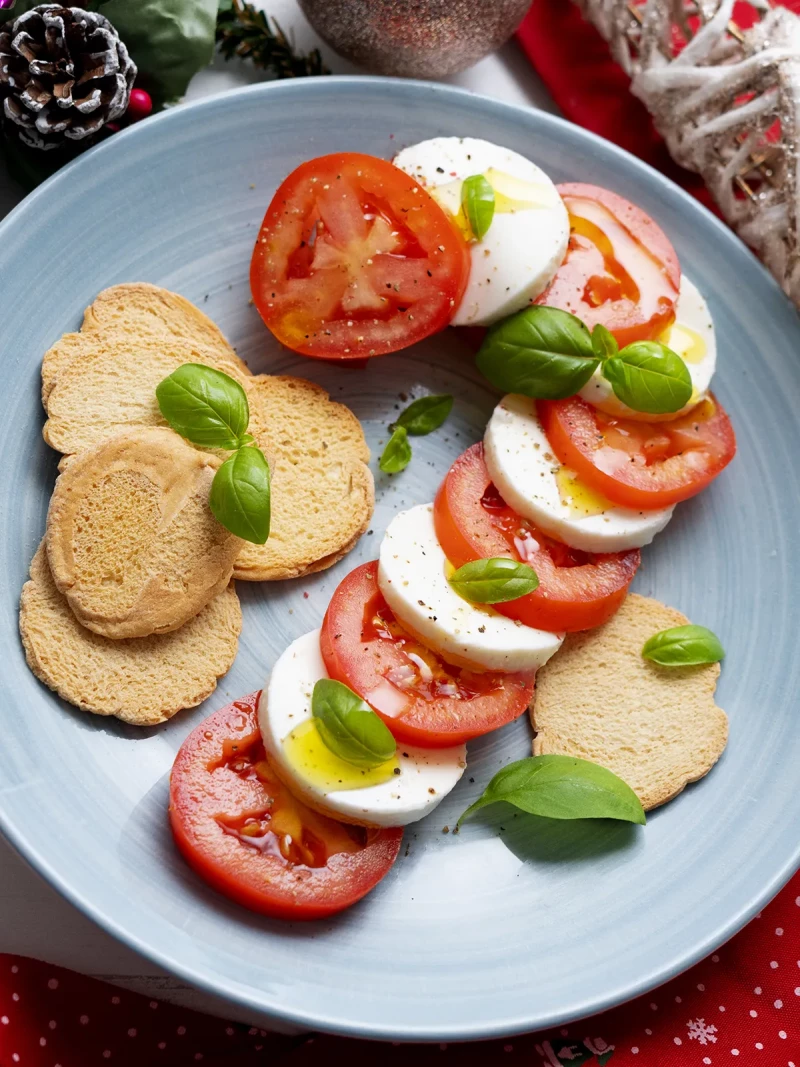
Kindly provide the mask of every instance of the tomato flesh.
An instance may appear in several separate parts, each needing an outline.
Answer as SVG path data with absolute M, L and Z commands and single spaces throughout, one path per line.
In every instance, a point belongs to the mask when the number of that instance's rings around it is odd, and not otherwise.
M 385 160 L 357 153 L 339 153 L 308 161 L 292 172 L 278 189 L 265 214 L 252 257 L 250 278 L 253 299 L 264 321 L 280 342 L 295 351 L 325 359 L 361 359 L 402 349 L 447 326 L 462 297 L 469 275 L 470 257 L 466 242 L 447 214 L 415 180 Z
M 450 747 L 494 730 L 521 716 L 534 696 L 534 673 L 477 672 L 451 665 L 413 637 L 397 621 L 380 592 L 377 581 L 377 561 L 358 567 L 338 585 L 323 621 L 320 644 L 328 675 L 348 685 L 374 708 L 398 740 L 426 747 Z
M 608 620 L 620 606 L 642 558 L 638 550 L 609 554 L 589 553 L 570 548 L 542 532 L 507 505 L 493 485 L 483 457 L 483 443 L 477 443 L 455 460 L 435 499 L 434 516 L 437 538 L 449 561 L 456 567 L 477 559 L 505 556 L 530 564 L 539 578 L 540 585 L 534 592 L 509 602 L 493 605 L 496 611 L 530 626 L 552 632 L 575 631 L 593 628 Z
M 557 401 L 537 401 L 537 410 L 547 437 L 559 461 L 574 471 L 590 487 L 620 506 L 641 510 L 666 508 L 699 493 L 730 463 L 736 452 L 735 434 L 728 416 L 713 396 L 709 396 L 687 414 L 667 422 L 648 423 L 618 418 L 597 411 L 578 397 Z
M 309 809 L 292 795 L 273 772 L 267 760 L 257 723 L 259 691 L 214 712 L 187 737 L 177 754 L 170 777 L 170 823 L 176 845 L 192 868 L 218 891 L 254 911 L 283 919 L 308 920 L 325 917 L 347 908 L 368 893 L 391 868 L 400 850 L 402 829 L 377 830 L 345 825 Z
M 549 286 L 535 303 L 567 310 L 576 315 L 591 329 L 599 322 L 612 332 L 621 347 L 638 340 L 658 338 L 673 322 L 680 285 L 680 269 L 676 254 L 668 238 L 653 220 L 634 204 L 607 190 L 589 184 L 567 183 L 557 186 L 570 216 L 570 237 L 566 257 Z

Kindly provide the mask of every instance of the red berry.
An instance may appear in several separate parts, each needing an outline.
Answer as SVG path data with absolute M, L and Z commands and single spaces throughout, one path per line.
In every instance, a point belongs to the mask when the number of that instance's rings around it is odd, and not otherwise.
M 138 121 L 150 115 L 153 109 L 153 103 L 151 97 L 145 90 L 135 88 L 131 91 L 129 105 L 126 112 L 126 118 L 133 122 Z

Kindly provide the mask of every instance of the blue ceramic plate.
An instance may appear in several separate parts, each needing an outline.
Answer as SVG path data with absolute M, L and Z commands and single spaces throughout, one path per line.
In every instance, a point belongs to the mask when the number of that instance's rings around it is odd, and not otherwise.
M 681 190 L 624 152 L 558 119 L 430 84 L 373 79 L 329 78 L 249 88 L 164 114 L 117 136 L 37 189 L 0 227 L 2 418 L 0 422 L 0 648 L 0 816 L 7 836 L 50 882 L 114 935 L 189 981 L 241 1004 L 254 1018 L 366 1037 L 446 1040 L 508 1035 L 595 1013 L 663 982 L 727 940 L 788 879 L 799 861 L 796 803 L 800 751 L 798 631 L 800 480 L 797 451 L 800 392 L 800 327 L 793 306 L 738 239 Z M 737 429 L 740 455 L 708 492 L 679 508 L 668 530 L 646 551 L 635 588 L 671 603 L 720 634 L 728 653 L 717 698 L 732 719 L 729 749 L 712 774 L 650 817 L 645 830 L 622 825 L 551 823 L 529 817 L 469 824 L 459 836 L 442 834 L 504 762 L 529 753 L 529 726 L 524 720 L 470 746 L 469 773 L 431 818 L 407 831 L 407 849 L 375 893 L 333 922 L 292 926 L 259 918 L 217 896 L 190 872 L 172 847 L 166 821 L 168 771 L 182 739 L 210 710 L 261 685 L 287 641 L 318 625 L 337 582 L 356 564 L 376 556 L 380 536 L 396 510 L 431 499 L 451 460 L 481 436 L 495 399 L 455 339 L 444 335 L 358 370 L 323 365 L 278 349 L 249 304 L 248 269 L 256 229 L 275 186 L 309 156 L 352 149 L 390 157 L 400 145 L 452 133 L 487 138 L 534 158 L 556 180 L 591 180 L 635 201 L 658 220 L 674 242 L 684 269 L 706 293 L 716 322 L 720 358 L 715 386 Z M 58 457 L 42 443 L 39 369 L 43 352 L 64 331 L 78 328 L 83 308 L 107 285 L 132 280 L 148 280 L 185 294 L 216 320 L 254 370 L 305 374 L 351 405 L 363 422 L 376 459 L 400 393 L 417 389 L 455 394 L 455 412 L 444 430 L 414 442 L 414 462 L 398 477 L 378 476 L 374 532 L 334 569 L 307 579 L 279 584 L 238 584 L 246 618 L 238 659 L 210 700 L 159 728 L 139 730 L 78 712 L 40 685 L 26 667 L 17 631 L 18 596 L 44 524 Z

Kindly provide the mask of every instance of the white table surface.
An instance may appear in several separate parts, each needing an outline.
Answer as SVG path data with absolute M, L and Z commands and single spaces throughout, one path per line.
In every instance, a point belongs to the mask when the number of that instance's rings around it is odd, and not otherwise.
M 107 980 L 130 989 L 231 1018 L 249 1019 L 230 1006 L 184 984 L 111 937 L 64 899 L 23 861 L 0 836 L 0 951 L 38 958 Z M 467 89 L 513 103 L 555 111 L 554 104 L 515 41 L 463 73 L 443 80 Z M 356 69 L 336 56 L 317 37 L 300 12 L 294 0 L 272 0 L 264 8 L 277 17 L 285 30 L 292 30 L 298 47 L 305 50 L 318 44 L 327 64 L 336 73 L 357 73 Z M 258 73 L 239 61 L 227 63 L 219 58 L 208 70 L 199 73 L 188 88 L 187 101 L 261 79 Z M 23 198 L 23 190 L 12 181 L 0 160 L 0 219 Z

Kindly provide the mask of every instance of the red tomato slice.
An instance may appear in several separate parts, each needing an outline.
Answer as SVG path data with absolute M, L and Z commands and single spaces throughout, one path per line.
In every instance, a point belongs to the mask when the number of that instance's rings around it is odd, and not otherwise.
M 638 207 L 616 194 L 590 184 L 569 183 L 557 186 L 570 216 L 570 236 L 566 258 L 549 286 L 535 302 L 572 312 L 591 329 L 599 322 L 612 331 L 620 347 L 638 340 L 658 338 L 673 322 L 680 285 L 680 269 L 676 254 L 669 240 L 657 224 Z
M 616 418 L 598 411 L 577 397 L 556 401 L 537 401 L 537 408 L 544 430 L 559 461 L 576 472 L 587 485 L 619 505 L 639 510 L 660 509 L 695 495 L 708 485 L 732 460 L 736 451 L 735 435 L 729 417 L 710 393 L 708 398 L 684 416 L 667 422 L 649 423 Z
M 321 632 L 321 650 L 329 675 L 349 686 L 374 708 L 398 740 L 426 747 L 450 747 L 492 731 L 521 716 L 531 701 L 534 689 L 534 673 L 475 672 L 448 664 L 399 625 L 381 594 L 377 582 L 377 561 L 357 567 L 338 585 L 326 613 Z
M 187 737 L 176 756 L 170 779 L 170 821 L 175 843 L 192 868 L 218 891 L 254 911 L 284 919 L 307 920 L 325 917 L 349 907 L 372 889 L 392 867 L 401 847 L 402 829 L 375 830 L 346 825 L 312 811 L 292 795 L 270 769 L 261 739 L 256 713 L 259 695 L 258 691 L 211 714 Z
M 611 554 L 594 554 L 572 549 L 544 534 L 506 504 L 492 483 L 483 458 L 483 445 L 479 442 L 455 460 L 435 499 L 434 516 L 437 538 L 449 561 L 456 567 L 477 559 L 505 556 L 530 564 L 541 582 L 534 592 L 513 601 L 494 605 L 495 610 L 527 625 L 552 632 L 587 630 L 608 620 L 620 606 L 640 563 L 640 552 L 636 550 Z
M 264 321 L 282 344 L 297 352 L 324 359 L 360 359 L 404 348 L 446 327 L 462 297 L 468 279 L 470 256 L 465 240 L 446 213 L 413 178 L 383 159 L 356 153 L 341 153 L 310 160 L 293 171 L 278 189 L 264 217 L 252 257 L 250 279 L 253 299 Z

